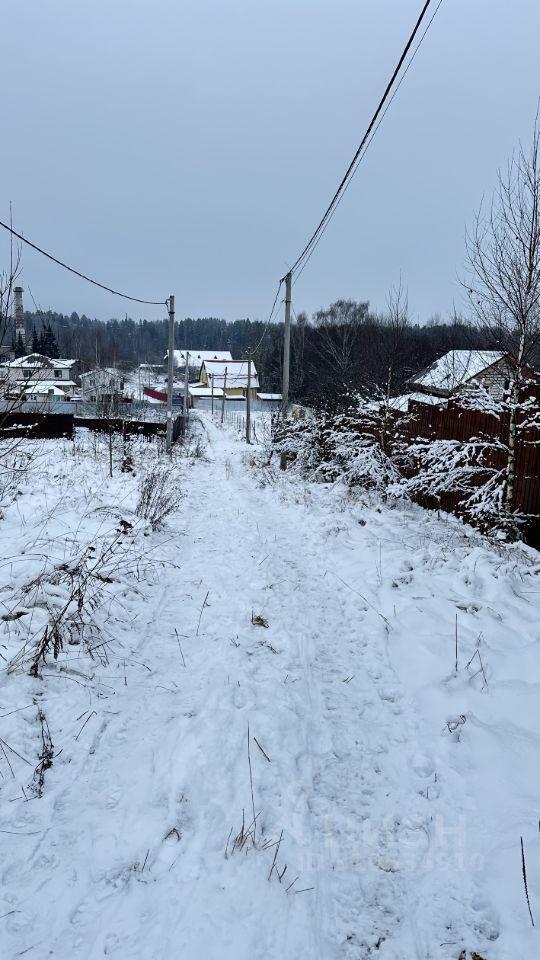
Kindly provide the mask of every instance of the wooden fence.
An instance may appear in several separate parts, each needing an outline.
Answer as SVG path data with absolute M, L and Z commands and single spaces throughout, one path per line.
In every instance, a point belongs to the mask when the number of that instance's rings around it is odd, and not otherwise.
M 70 414 L 14 411 L 0 414 L 0 438 L 26 437 L 31 438 L 48 438 L 52 439 L 64 437 L 73 438 L 75 428 L 86 428 L 92 431 L 122 433 L 128 436 L 139 436 L 149 439 L 157 436 L 164 437 L 166 433 L 166 421 L 153 421 L 133 420 L 121 418 L 80 417 Z M 173 418 L 173 443 L 183 436 L 185 431 L 185 417 L 181 414 Z
M 92 431 L 109 433 L 110 432 L 121 433 L 129 437 L 138 436 L 148 439 L 156 437 L 166 437 L 166 421 L 145 421 L 120 418 L 80 417 L 74 417 L 74 425 L 79 428 L 83 427 Z M 185 430 L 183 414 L 174 418 L 173 423 L 173 442 L 183 435 Z
M 40 439 L 47 438 L 51 439 L 64 437 L 73 438 L 74 420 L 73 415 L 15 411 L 7 413 L 0 414 L 0 438 L 24 437 Z
M 419 441 L 454 440 L 464 442 L 479 441 L 478 445 L 472 444 L 471 463 L 482 469 L 468 479 L 470 486 L 481 485 L 492 470 L 504 471 L 507 465 L 508 417 L 465 408 L 451 401 L 447 407 L 412 403 L 408 415 L 394 411 L 389 414 L 385 424 L 379 411 L 369 410 L 321 419 L 312 439 L 323 462 L 332 463 L 336 453 L 336 435 L 345 434 L 351 443 L 370 437 L 377 443 L 383 445 L 383 430 L 385 450 L 395 459 L 406 478 L 415 474 L 414 461 L 407 465 L 406 449 Z M 540 428 L 520 424 L 516 446 L 516 471 L 513 501 L 514 510 L 526 516 L 524 539 L 533 546 L 540 547 Z M 470 495 L 470 491 L 449 490 L 436 496 L 418 492 L 413 496 L 420 504 L 430 509 L 442 509 L 472 519 L 464 504 Z M 313 422 L 307 421 L 296 425 L 298 430 L 313 431 Z M 527 417 L 531 419 L 540 413 L 540 404 L 536 409 L 527 411 Z M 274 438 L 280 439 L 280 428 L 274 426 Z M 488 440 L 501 441 L 500 449 L 496 444 L 490 447 Z
M 401 432 L 408 436 L 411 442 L 420 437 L 427 439 L 449 439 L 468 441 L 474 438 L 487 438 L 500 440 L 505 445 L 508 440 L 508 418 L 465 408 L 451 402 L 447 408 L 440 408 L 423 404 L 413 404 L 410 418 L 404 419 L 400 426 Z M 514 492 L 514 509 L 525 514 L 540 518 L 540 430 L 528 427 L 519 429 L 516 447 L 516 476 Z M 505 464 L 505 450 L 495 451 L 490 452 L 490 465 L 503 470 Z M 455 502 L 450 506 L 444 505 L 446 509 L 455 509 L 460 500 L 460 496 L 448 495 Z

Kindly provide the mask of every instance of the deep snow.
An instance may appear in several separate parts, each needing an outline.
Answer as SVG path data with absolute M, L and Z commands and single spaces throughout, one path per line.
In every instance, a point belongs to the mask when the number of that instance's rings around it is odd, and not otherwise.
M 349 494 L 338 486 L 314 485 L 262 465 L 264 454 L 202 415 L 207 457 L 176 460 L 186 498 L 160 531 L 152 532 L 133 517 L 137 479 L 106 475 L 106 464 L 89 458 L 87 439 L 74 457 L 69 444 L 45 443 L 41 466 L 0 522 L 2 611 L 19 609 L 22 587 L 42 569 L 44 551 L 53 567 L 98 537 L 112 536 L 120 518 L 134 524 L 95 618 L 108 655 L 94 658 L 71 645 L 32 678 L 25 667 L 7 670 L 29 631 L 26 617 L 1 624 L 0 736 L 9 746 L 0 757 L 0 956 L 93 960 L 110 955 L 121 960 L 343 960 L 457 958 L 475 951 L 486 960 L 533 959 L 539 952 L 538 929 L 531 926 L 522 883 L 520 837 L 524 838 L 532 913 L 540 926 L 539 556 L 525 547 L 493 546 L 457 520 Z M 45 713 L 56 753 L 39 798 L 29 786 L 41 747 L 38 709 Z M 232 840 L 255 805 L 257 843 L 232 853 Z M 252 623 L 252 614 L 266 619 L 268 628 Z M 282 830 L 276 868 L 268 877 Z M 454 674 L 457 615 L 458 671 Z

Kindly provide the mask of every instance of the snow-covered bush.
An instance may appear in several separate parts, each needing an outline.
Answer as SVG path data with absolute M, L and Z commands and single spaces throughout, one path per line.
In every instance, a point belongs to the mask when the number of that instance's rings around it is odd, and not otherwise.
M 403 476 L 389 489 L 394 496 L 407 496 L 413 499 L 425 499 L 446 507 L 445 498 L 453 497 L 459 502 L 460 510 L 468 519 L 478 521 L 482 526 L 500 522 L 504 515 L 504 493 L 506 474 L 504 462 L 505 444 L 495 439 L 471 438 L 468 442 L 452 439 L 419 440 L 407 447 L 405 469 L 408 476 Z
M 321 481 L 333 482 L 341 478 L 346 484 L 384 492 L 389 483 L 398 481 L 399 475 L 391 455 L 383 451 L 380 434 L 381 419 L 378 410 L 366 407 L 354 415 L 320 416 L 304 421 L 287 421 L 277 425 L 274 435 L 275 446 L 280 453 L 284 452 L 302 474 Z

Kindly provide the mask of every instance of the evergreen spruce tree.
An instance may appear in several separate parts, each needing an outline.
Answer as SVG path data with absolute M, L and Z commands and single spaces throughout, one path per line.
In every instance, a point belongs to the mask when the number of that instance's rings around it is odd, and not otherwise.
M 43 335 L 43 346 L 42 353 L 49 358 L 54 359 L 58 357 L 58 347 L 55 335 L 49 322 L 44 326 Z
M 32 332 L 32 353 L 40 353 L 40 339 L 34 326 Z

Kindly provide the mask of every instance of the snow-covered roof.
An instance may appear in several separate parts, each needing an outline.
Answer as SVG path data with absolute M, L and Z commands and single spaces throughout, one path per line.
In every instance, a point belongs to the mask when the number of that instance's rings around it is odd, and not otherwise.
M 474 378 L 491 366 L 501 360 L 507 355 L 503 351 L 452 350 L 441 357 L 410 381 L 415 386 L 420 386 L 427 390 L 436 389 L 450 391 Z
M 264 401 L 282 401 L 282 393 L 257 393 L 257 399 Z
M 208 377 L 212 376 L 215 386 L 223 386 L 225 383 L 225 388 L 245 388 L 248 384 L 248 361 L 204 361 L 204 368 Z M 252 360 L 251 365 L 251 379 L 250 384 L 252 388 L 258 388 L 259 384 L 257 372 L 254 364 Z M 226 385 L 225 382 L 225 368 L 226 370 Z
M 75 381 L 71 380 L 54 380 L 32 379 L 22 380 L 13 382 L 11 385 L 12 390 L 17 390 L 22 393 L 28 392 L 38 387 L 46 389 L 54 386 L 58 388 L 63 392 L 65 387 L 75 387 L 76 385 Z
M 21 368 L 40 368 L 47 367 L 61 369 L 68 369 L 78 362 L 74 359 L 58 358 L 54 359 L 38 354 L 31 354 L 0 364 L 1 367 L 14 369 Z
M 410 393 L 391 398 L 390 397 L 389 404 L 390 409 L 402 412 L 407 412 L 408 408 L 409 402 L 413 402 L 422 403 L 428 405 L 438 405 L 447 406 L 447 401 L 445 398 L 426 393 L 416 392 Z
M 51 393 L 55 396 L 66 397 L 64 392 L 54 381 L 40 381 L 29 387 L 23 391 L 25 395 L 47 395 Z
M 215 398 L 221 398 L 223 395 L 223 389 L 216 387 L 212 390 L 212 388 L 196 386 L 188 386 L 189 394 L 194 397 L 199 397 L 201 398 L 206 397 L 211 398 L 212 396 Z
M 125 373 L 115 368 L 109 368 L 105 367 L 101 368 L 98 367 L 81 374 L 81 379 L 89 378 L 91 377 L 96 378 L 97 376 L 114 378 L 125 379 L 126 375 Z
M 186 353 L 189 354 L 188 364 L 194 367 L 202 365 L 203 362 L 209 360 L 215 360 L 232 361 L 232 356 L 229 350 L 209 350 L 187 349 L 179 350 L 175 349 L 173 353 L 175 365 L 185 365 Z M 163 360 L 168 360 L 168 352 Z

